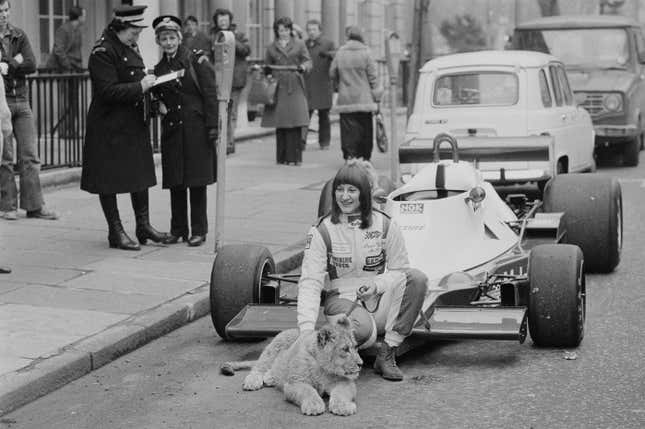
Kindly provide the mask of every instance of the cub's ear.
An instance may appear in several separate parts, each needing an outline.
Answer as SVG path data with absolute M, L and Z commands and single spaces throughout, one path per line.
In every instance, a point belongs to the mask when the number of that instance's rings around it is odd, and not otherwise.
M 324 348 L 327 344 L 333 340 L 334 333 L 333 332 L 330 326 L 324 326 L 318 331 L 317 338 L 317 343 L 319 347 L 320 348 Z
M 349 318 L 345 315 L 342 316 L 342 317 L 337 320 L 337 324 L 342 327 L 346 329 L 351 329 L 351 322 Z

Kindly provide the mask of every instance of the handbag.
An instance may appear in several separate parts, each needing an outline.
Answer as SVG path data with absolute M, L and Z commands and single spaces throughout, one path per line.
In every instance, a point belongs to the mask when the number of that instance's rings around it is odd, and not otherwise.
M 253 77 L 248 97 L 248 104 L 259 104 L 272 105 L 276 103 L 277 80 L 265 76 Z
M 387 152 L 388 146 L 388 138 L 386 132 L 385 125 L 385 121 L 383 115 L 380 110 L 380 105 L 375 114 L 375 131 L 376 145 L 379 151 L 379 152 L 383 153 Z

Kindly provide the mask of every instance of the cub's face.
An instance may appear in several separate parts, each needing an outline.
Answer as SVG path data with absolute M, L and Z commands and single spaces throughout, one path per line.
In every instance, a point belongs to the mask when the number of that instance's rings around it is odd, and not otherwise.
M 357 344 L 352 331 L 349 320 L 345 317 L 338 321 L 338 323 L 327 325 L 320 329 L 317 340 L 317 350 L 316 357 L 323 369 L 328 372 L 335 375 L 353 380 L 358 378 L 363 362 L 357 351 Z

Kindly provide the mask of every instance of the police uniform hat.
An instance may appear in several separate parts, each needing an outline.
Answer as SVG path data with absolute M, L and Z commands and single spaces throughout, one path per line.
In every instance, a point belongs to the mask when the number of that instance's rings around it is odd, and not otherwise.
M 133 27 L 144 28 L 148 26 L 143 24 L 144 18 L 144 10 L 148 7 L 145 5 L 134 5 L 136 6 L 123 5 L 115 8 L 113 12 L 114 16 L 113 17 L 117 20 L 127 24 Z
M 153 20 L 152 25 L 156 34 L 162 31 L 175 31 L 181 34 L 182 21 L 178 17 L 171 15 L 161 15 Z

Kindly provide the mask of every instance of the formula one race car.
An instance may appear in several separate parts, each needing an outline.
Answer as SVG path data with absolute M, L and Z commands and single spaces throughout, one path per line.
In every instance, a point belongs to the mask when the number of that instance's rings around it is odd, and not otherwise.
M 460 161 L 457 140 L 445 133 L 435 137 L 432 147 L 401 147 L 400 158 L 414 163 L 432 153 L 433 159 L 405 184 L 387 195 L 384 209 L 401 227 L 412 266 L 424 272 L 429 280 L 429 289 L 411 337 L 446 339 L 487 339 L 524 341 L 528 330 L 535 345 L 555 347 L 577 347 L 583 338 L 585 318 L 585 271 L 611 272 L 619 262 L 622 243 L 622 199 L 620 186 L 614 178 L 585 174 L 562 174 L 551 179 L 545 187 L 543 200 L 530 201 L 525 194 L 509 194 L 504 201 L 471 163 Z M 269 337 L 296 325 L 296 297 L 283 296 L 280 291 L 282 284 L 298 282 L 298 274 L 276 274 L 274 261 L 267 249 L 255 246 L 237 245 L 223 247 L 217 254 L 213 267 L 210 292 L 211 314 L 216 331 L 225 340 Z M 452 146 L 453 160 L 439 160 L 439 147 L 445 141 Z

